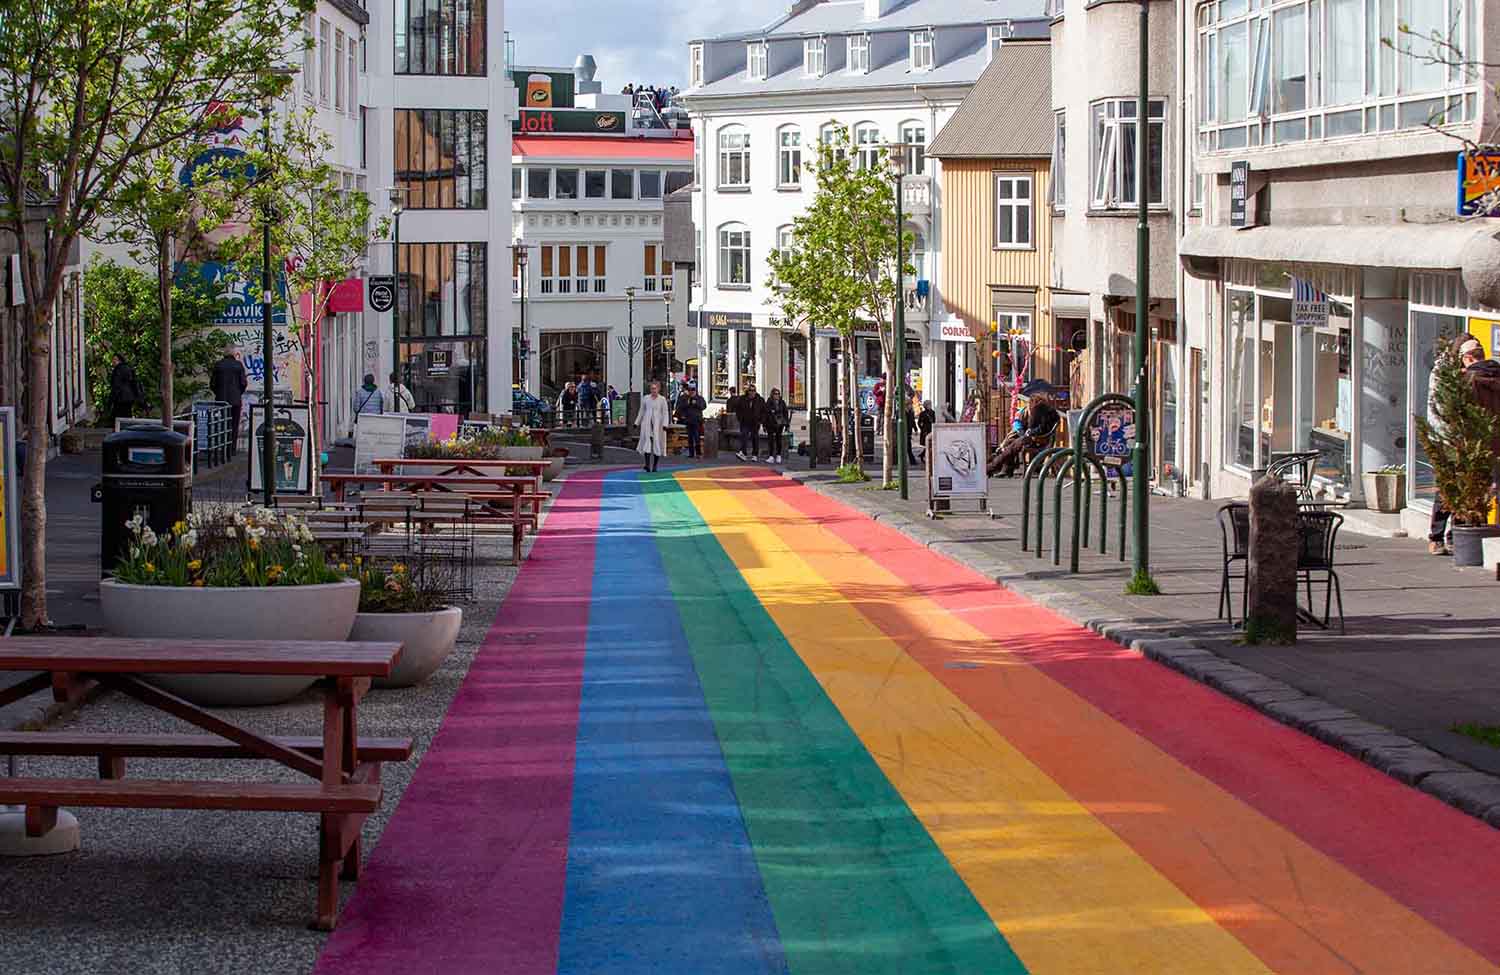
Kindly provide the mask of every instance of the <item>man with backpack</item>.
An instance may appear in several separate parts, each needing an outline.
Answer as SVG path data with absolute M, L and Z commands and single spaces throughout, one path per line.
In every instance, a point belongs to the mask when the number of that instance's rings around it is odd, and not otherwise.
M 741 460 L 758 461 L 759 439 L 759 430 L 764 420 L 765 402 L 752 383 L 747 383 L 743 394 L 731 399 L 727 407 L 737 417 L 740 436 L 740 448 L 736 456 Z

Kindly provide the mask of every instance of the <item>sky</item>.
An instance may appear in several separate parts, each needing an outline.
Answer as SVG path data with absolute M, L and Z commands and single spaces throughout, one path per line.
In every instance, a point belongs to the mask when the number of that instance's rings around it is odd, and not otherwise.
M 616 92 L 628 82 L 666 87 L 686 85 L 688 39 L 761 26 L 777 18 L 789 5 L 789 0 L 548 0 L 507 0 L 505 26 L 516 44 L 516 63 L 531 66 L 571 67 L 578 54 L 591 53 L 598 63 L 598 77 L 607 92 Z

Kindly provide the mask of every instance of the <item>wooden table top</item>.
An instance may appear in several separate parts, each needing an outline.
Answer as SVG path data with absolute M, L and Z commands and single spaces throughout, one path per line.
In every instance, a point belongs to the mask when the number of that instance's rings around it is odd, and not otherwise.
M 387 474 L 352 474 L 338 473 L 321 475 L 322 479 L 335 486 L 340 483 L 363 484 L 403 483 L 410 484 L 428 484 L 448 486 L 479 485 L 527 486 L 534 483 L 535 477 L 531 475 L 468 475 L 407 473 L 392 472 Z
M 386 458 L 373 461 L 376 466 L 397 468 L 405 466 L 416 466 L 493 468 L 531 467 L 539 470 L 552 466 L 552 460 L 519 460 L 484 458 L 471 459 L 437 458 L 422 459 L 414 458 Z
M 402 644 L 337 641 L 255 641 L 31 637 L 0 638 L 0 671 L 45 671 L 91 673 L 160 673 L 183 674 L 226 673 L 289 676 L 349 677 L 384 677 L 390 674 L 402 651 Z

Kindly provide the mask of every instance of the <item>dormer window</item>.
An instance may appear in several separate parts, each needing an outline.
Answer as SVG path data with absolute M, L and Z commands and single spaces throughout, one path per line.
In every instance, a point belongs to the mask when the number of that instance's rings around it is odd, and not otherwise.
M 826 39 L 822 37 L 809 38 L 804 41 L 804 62 L 805 74 L 809 77 L 822 77 L 826 71 Z
M 988 26 L 988 46 L 989 60 L 993 61 L 1005 40 L 1012 35 L 1012 24 L 1008 23 L 995 24 Z
M 747 72 L 750 79 L 755 80 L 765 80 L 767 76 L 768 62 L 768 46 L 766 41 L 747 43 Z
M 912 71 L 932 71 L 933 65 L 933 31 L 931 27 L 929 30 L 912 30 Z
M 704 49 L 702 44 L 690 45 L 690 55 L 689 88 L 697 88 L 703 86 L 704 76 Z
M 867 74 L 870 69 L 870 38 L 868 34 L 856 34 L 848 36 L 847 43 L 847 66 L 850 74 Z

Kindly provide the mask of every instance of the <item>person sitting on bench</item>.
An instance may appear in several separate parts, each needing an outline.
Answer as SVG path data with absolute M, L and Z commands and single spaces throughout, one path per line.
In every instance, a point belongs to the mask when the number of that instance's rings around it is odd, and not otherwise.
M 988 464 L 987 473 L 991 476 L 1014 476 L 1019 466 L 1024 452 L 1028 449 L 1044 447 L 1055 435 L 1060 417 L 1056 409 L 1052 406 L 1050 398 L 1045 392 L 1037 392 L 1031 396 L 1029 405 L 1021 419 L 1022 429 L 1019 435 L 1010 437 L 995 453 Z

